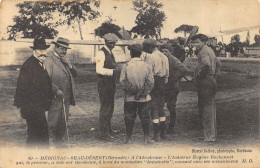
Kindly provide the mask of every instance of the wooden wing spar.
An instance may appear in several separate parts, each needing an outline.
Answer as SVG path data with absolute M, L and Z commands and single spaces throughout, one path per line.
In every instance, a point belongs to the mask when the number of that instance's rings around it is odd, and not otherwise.
M 218 37 L 228 35 L 251 30 L 260 28 L 260 25 L 256 25 L 256 26 L 245 27 L 241 28 L 226 30 L 205 34 L 206 35 L 210 38 Z M 120 39 L 116 44 L 116 46 L 128 46 L 132 44 L 142 44 L 144 40 L 145 39 L 130 39 L 124 34 L 127 34 L 123 28 L 121 29 L 123 30 L 119 32 L 122 35 L 123 39 Z M 101 40 L 70 40 L 70 44 L 75 45 L 104 45 L 105 43 L 103 39 Z M 198 31 L 199 28 L 196 26 L 195 25 L 191 32 L 189 37 L 187 40 L 187 44 L 189 44 L 191 40 L 191 37 L 195 35 Z M 15 40 L 18 42 L 22 42 L 33 43 L 33 39 L 29 39 L 22 38 Z M 46 39 L 46 41 L 49 45 L 53 39 L 52 39 Z
M 73 45 L 103 45 L 105 44 L 104 40 L 70 40 L 70 44 Z M 142 44 L 144 40 L 145 39 L 134 39 L 132 40 L 119 40 L 116 44 L 116 46 L 128 46 L 134 44 Z M 21 38 L 16 40 L 18 42 L 20 42 L 33 43 L 33 39 L 28 39 Z M 46 39 L 46 43 L 51 44 L 51 42 L 54 40 L 52 39 Z

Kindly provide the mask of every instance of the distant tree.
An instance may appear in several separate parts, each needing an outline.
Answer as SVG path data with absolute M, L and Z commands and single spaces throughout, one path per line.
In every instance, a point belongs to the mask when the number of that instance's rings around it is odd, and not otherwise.
M 95 29 L 95 35 L 101 37 L 102 37 L 106 34 L 108 33 L 112 33 L 116 34 L 119 38 L 121 36 L 118 31 L 121 29 L 119 26 L 112 23 L 113 21 L 110 17 L 109 20 L 104 22 L 103 24 L 102 22 L 102 25 Z
M 256 44 L 260 45 L 260 35 L 255 35 L 254 39 Z
M 260 47 L 260 35 L 255 34 L 257 35 L 254 36 L 254 41 L 256 42 L 249 46 L 256 47 Z
M 184 33 L 184 37 L 186 37 L 187 33 L 190 33 L 192 31 L 193 27 L 192 25 L 188 25 L 184 24 L 180 26 L 173 31 L 176 33 L 183 32 Z
M 166 19 L 166 15 L 165 15 L 164 11 L 161 10 L 163 6 L 163 4 L 158 2 L 157 0 L 146 0 L 148 1 L 140 0 L 134 0 L 133 3 L 133 10 L 137 12 L 138 12 L 135 22 L 137 24 L 131 30 L 131 32 L 137 33 L 138 35 L 145 36 L 145 38 L 154 37 L 155 35 L 157 39 L 160 35 L 161 28 L 163 27 L 163 23 Z
M 14 15 L 13 21 L 16 23 L 13 25 L 9 25 L 7 29 L 7 31 L 9 35 L 9 39 L 15 39 L 17 35 L 17 34 L 21 33 L 22 34 L 24 38 L 33 38 L 37 36 L 43 36 L 46 38 L 52 38 L 57 35 L 58 31 L 54 29 L 58 26 L 57 22 L 53 21 L 54 17 L 52 12 L 56 10 L 57 6 L 59 6 L 60 2 L 55 2 L 33 1 L 24 1 L 23 3 L 19 3 L 16 5 L 19 9 L 19 15 L 15 16 Z
M 83 39 L 81 26 L 82 22 L 84 23 L 88 20 L 93 20 L 100 16 L 100 13 L 92 8 L 99 8 L 100 6 L 100 1 L 96 0 L 85 0 L 87 1 L 81 0 L 77 0 L 75 1 L 66 1 L 63 5 L 59 7 L 58 11 L 65 16 L 66 16 L 66 19 L 63 20 L 62 24 L 68 24 L 68 25 L 73 27 L 74 29 L 73 23 L 77 22 L 80 34 L 80 37 L 82 41 Z

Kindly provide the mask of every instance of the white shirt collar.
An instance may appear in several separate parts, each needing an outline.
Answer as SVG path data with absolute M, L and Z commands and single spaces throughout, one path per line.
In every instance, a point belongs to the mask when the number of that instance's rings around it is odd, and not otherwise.
M 54 55 L 58 57 L 59 58 L 61 57 L 55 52 L 54 51 Z
M 131 58 L 131 61 L 141 61 L 141 58 L 137 57 L 133 57 L 135 58 Z
M 110 49 L 105 45 L 104 44 L 104 48 L 111 54 L 112 54 Z
M 38 60 L 39 60 L 40 63 L 42 63 L 44 62 L 37 57 L 38 56 L 32 55 Z

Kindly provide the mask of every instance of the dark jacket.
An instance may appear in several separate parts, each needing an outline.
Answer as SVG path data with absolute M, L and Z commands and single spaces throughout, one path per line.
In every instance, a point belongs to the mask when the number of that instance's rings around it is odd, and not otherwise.
M 21 68 L 19 76 L 17 81 L 17 85 L 16 92 L 14 100 L 14 105 L 21 108 L 21 114 L 24 119 L 41 116 L 43 115 L 45 111 L 48 111 L 51 105 L 52 95 L 52 87 L 50 78 L 48 76 L 47 72 L 40 64 L 38 59 L 37 59 L 33 56 L 30 57 L 30 58 L 25 61 Z
M 170 90 L 175 90 L 180 91 L 181 88 L 180 87 L 181 78 L 185 76 L 188 72 L 185 66 L 181 63 L 179 59 L 178 60 L 175 56 L 169 55 L 167 55 L 167 56 L 169 63 L 169 73 L 168 84 L 167 89 Z

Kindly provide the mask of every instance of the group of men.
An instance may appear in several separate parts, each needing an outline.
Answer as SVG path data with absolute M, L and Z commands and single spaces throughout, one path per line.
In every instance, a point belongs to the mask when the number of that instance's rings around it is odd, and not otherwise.
M 99 129 L 99 139 L 107 141 L 113 141 L 119 130 L 112 130 L 111 125 L 111 121 L 114 110 L 114 99 L 116 88 L 116 80 L 120 75 L 120 84 L 125 93 L 124 100 L 124 117 L 126 129 L 126 138 L 123 143 L 132 143 L 132 133 L 136 116 L 138 115 L 141 120 L 144 137 L 144 143 L 148 144 L 161 139 L 166 139 L 166 133 L 173 133 L 176 119 L 176 103 L 178 94 L 180 90 L 180 79 L 186 75 L 187 70 L 180 60 L 173 56 L 170 46 L 166 44 L 162 45 L 155 40 L 151 39 L 147 39 L 141 44 L 135 44 L 128 46 L 131 56 L 131 60 L 123 65 L 122 69 L 117 65 L 114 55 L 112 51 L 119 38 L 114 34 L 109 33 L 103 36 L 105 43 L 104 47 L 98 51 L 96 59 L 97 87 L 100 100 Z M 27 145 L 35 147 L 49 146 L 49 131 L 55 145 L 63 146 L 63 139 L 66 132 L 67 122 L 69 114 L 69 105 L 75 105 L 75 88 L 74 77 L 77 76 L 77 70 L 65 56 L 67 49 L 70 49 L 68 39 L 59 37 L 56 41 L 51 41 L 55 46 L 52 54 L 47 57 L 46 50 L 49 46 L 42 37 L 34 39 L 33 55 L 22 65 L 17 83 L 14 105 L 21 108 L 22 117 L 27 120 L 28 132 Z M 205 142 L 216 142 L 216 109 L 215 104 L 216 82 L 216 72 L 220 69 L 220 64 L 213 52 L 206 44 L 207 38 L 204 34 L 194 35 L 192 39 L 197 50 L 198 61 L 195 73 L 195 82 L 198 89 L 199 111 Z M 165 102 L 170 113 L 170 123 L 166 130 L 166 116 L 164 110 Z M 150 120 L 153 124 L 153 136 L 152 141 L 150 138 Z M 48 111 L 48 121 L 47 123 L 45 112 Z
M 146 144 L 166 138 L 166 132 L 173 133 L 176 117 L 176 103 L 178 94 L 180 90 L 180 84 L 181 78 L 185 76 L 187 70 L 183 64 L 170 52 L 170 48 L 167 44 L 163 45 L 159 44 L 156 40 L 150 39 L 145 39 L 142 45 L 138 44 L 131 45 L 127 48 L 130 50 L 131 60 L 122 66 L 121 74 L 112 51 L 118 39 L 116 35 L 109 33 L 104 36 L 105 41 L 105 45 L 97 55 L 96 66 L 96 71 L 98 75 L 98 88 L 101 106 L 100 110 L 99 127 L 99 138 L 110 141 L 115 139 L 114 134 L 116 131 L 111 129 L 111 120 L 114 109 L 114 96 L 116 88 L 116 76 L 120 72 L 120 84 L 125 92 L 124 115 L 125 113 L 126 136 L 125 143 L 130 143 L 135 119 L 137 114 L 141 120 L 144 137 L 144 143 Z M 204 137 L 204 141 L 209 142 L 216 142 L 216 108 L 215 104 L 216 84 L 216 75 L 220 68 L 220 63 L 211 48 L 206 45 L 207 37 L 201 33 L 192 37 L 193 45 L 196 49 L 197 58 L 197 67 L 195 71 L 195 81 L 198 91 L 199 111 Z M 170 112 L 170 124 L 166 130 L 166 118 L 164 110 L 165 103 L 167 103 L 167 107 Z M 150 118 L 152 118 L 153 128 L 153 141 L 149 138 L 150 122 Z

